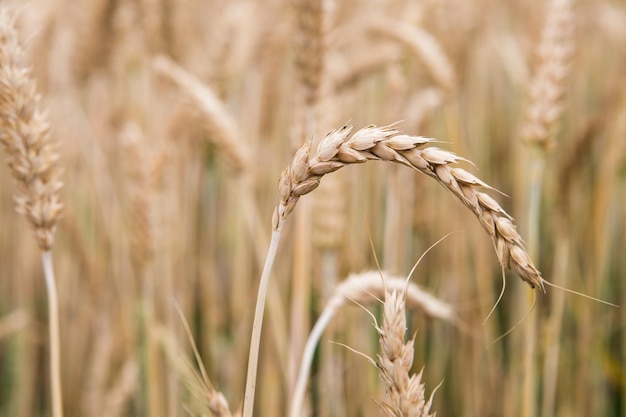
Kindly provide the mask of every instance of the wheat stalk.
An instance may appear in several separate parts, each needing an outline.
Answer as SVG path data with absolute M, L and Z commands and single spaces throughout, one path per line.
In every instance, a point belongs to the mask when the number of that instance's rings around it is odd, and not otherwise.
M 552 0 L 547 5 L 546 18 L 537 51 L 539 62 L 529 88 L 530 101 L 528 105 L 525 122 L 522 128 L 522 138 L 528 143 L 535 146 L 539 151 L 532 154 L 528 171 L 528 187 L 529 191 L 527 233 L 529 250 L 536 257 L 540 252 L 540 211 L 548 153 L 554 146 L 555 127 L 563 111 L 563 99 L 565 92 L 565 83 L 570 67 L 570 60 L 573 49 L 574 14 L 571 0 Z M 536 416 L 537 393 L 536 388 L 537 333 L 536 315 L 525 329 L 523 356 L 522 416 Z M 542 415 L 551 415 L 556 379 L 546 378 L 544 382 L 544 391 Z M 552 346 L 547 352 L 554 351 L 553 346 L 558 346 L 558 338 L 552 337 L 559 331 L 552 331 L 547 334 L 548 346 Z M 555 303 L 555 312 L 563 308 L 562 293 Z M 552 329 L 558 327 L 561 323 L 550 321 Z M 528 297 L 527 305 L 534 303 L 533 297 Z
M 58 308 L 58 298 L 51 252 L 54 241 L 54 233 L 62 208 L 59 192 L 62 185 L 60 179 L 61 171 L 57 165 L 58 155 L 56 145 L 51 138 L 45 114 L 39 110 L 39 97 L 36 92 L 35 84 L 31 77 L 31 70 L 23 64 L 24 56 L 13 21 L 6 8 L 0 6 L 0 141 L 5 147 L 9 167 L 14 178 L 16 187 L 14 198 L 19 213 L 24 215 L 32 228 L 38 244 L 42 252 L 41 257 L 48 298 L 50 353 L 50 379 L 53 417 L 62 417 L 62 401 L 60 369 L 60 338 Z
M 479 187 L 492 189 L 488 185 L 464 169 L 449 166 L 465 159 L 450 152 L 434 147 L 422 147 L 435 140 L 416 136 L 401 135 L 395 128 L 389 126 L 383 127 L 369 126 L 352 133 L 353 127 L 346 125 L 339 129 L 331 131 L 319 144 L 316 154 L 310 159 L 311 140 L 299 149 L 288 168 L 282 172 L 279 182 L 279 194 L 281 201 L 275 210 L 273 218 L 273 230 L 281 230 L 285 219 L 294 209 L 300 197 L 313 191 L 319 184 L 322 177 L 348 164 L 361 163 L 371 160 L 380 160 L 399 163 L 415 169 L 431 177 L 439 182 L 472 211 L 492 239 L 502 266 L 512 269 L 533 288 L 543 288 L 543 280 L 523 246 L 521 238 L 511 218 L 491 196 L 478 190 Z

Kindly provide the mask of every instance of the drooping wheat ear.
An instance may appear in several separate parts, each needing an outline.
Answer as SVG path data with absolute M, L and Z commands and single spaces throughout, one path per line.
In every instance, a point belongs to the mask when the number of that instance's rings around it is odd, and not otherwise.
M 313 106 L 317 103 L 320 92 L 322 73 L 324 65 L 325 47 L 324 42 L 325 28 L 324 9 L 326 0 L 295 0 L 295 5 L 298 30 L 296 40 L 297 44 L 295 53 L 296 65 L 298 69 L 299 78 L 304 91 L 304 100 L 307 107 Z
M 281 175 L 278 188 L 281 201 L 275 210 L 273 218 L 273 230 L 281 230 L 285 219 L 295 207 L 300 197 L 313 191 L 319 184 L 322 177 L 348 164 L 361 163 L 371 160 L 380 160 L 399 163 L 417 170 L 435 179 L 469 208 L 492 239 L 501 265 L 513 270 L 533 288 L 544 288 L 541 276 L 524 248 L 522 241 L 511 218 L 491 196 L 477 189 L 482 188 L 493 189 L 466 170 L 450 165 L 466 159 L 439 148 L 423 146 L 435 140 L 416 136 L 401 135 L 398 130 L 390 126 L 382 127 L 368 126 L 351 134 L 353 127 L 347 125 L 332 131 L 320 142 L 315 156 L 310 157 L 311 140 L 307 141 L 296 153 L 290 165 Z
M 563 101 L 565 90 L 565 79 L 569 73 L 571 56 L 573 51 L 574 16 L 570 0 L 553 0 L 549 4 L 545 23 L 537 50 L 538 64 L 530 84 L 529 91 L 530 101 L 522 131 L 523 138 L 528 142 L 549 151 L 553 144 L 553 136 L 556 123 L 563 111 Z
M 221 101 L 213 91 L 196 77 L 165 56 L 161 55 L 153 60 L 153 68 L 159 74 L 167 78 L 181 89 L 192 101 L 194 105 L 204 117 L 204 127 L 209 133 L 210 139 L 224 154 L 231 164 L 235 173 L 242 173 L 248 165 L 249 157 L 241 138 L 234 120 Z
M 385 296 L 385 290 L 403 291 L 406 296 L 406 303 L 414 308 L 421 311 L 426 315 L 434 319 L 441 320 L 457 326 L 463 326 L 452 306 L 422 289 L 414 283 L 407 282 L 405 278 L 387 275 L 383 273 L 384 283 L 381 279 L 381 274 L 376 271 L 368 271 L 357 274 L 351 274 L 336 287 L 310 333 L 303 353 L 297 380 L 292 400 L 290 417 L 298 417 L 302 415 L 302 408 L 308 379 L 316 348 L 326 328 L 338 312 L 342 306 L 351 301 L 360 304 L 368 303 Z
M 380 403 L 385 414 L 391 417 L 405 416 L 418 417 L 429 417 L 435 415 L 430 413 L 434 391 L 427 401 L 425 395 L 425 386 L 421 381 L 422 371 L 418 374 L 410 374 L 414 356 L 414 339 L 404 342 L 406 327 L 405 304 L 405 291 L 388 289 L 384 301 L 384 314 L 382 327 L 376 326 L 381 347 L 381 352 L 376 363 L 382 380 L 386 388 L 387 401 Z
M 3 7 L 0 11 L 0 141 L 4 146 L 8 156 L 8 164 L 17 185 L 14 196 L 18 212 L 25 216 L 33 230 L 40 248 L 44 251 L 50 250 L 54 242 L 54 232 L 61 213 L 62 206 L 59 194 L 62 184 L 60 180 L 61 172 L 57 164 L 59 157 L 56 146 L 51 137 L 46 116 L 39 108 L 40 96 L 36 93 L 35 84 L 30 75 L 31 70 L 24 65 L 23 53 L 12 21 Z

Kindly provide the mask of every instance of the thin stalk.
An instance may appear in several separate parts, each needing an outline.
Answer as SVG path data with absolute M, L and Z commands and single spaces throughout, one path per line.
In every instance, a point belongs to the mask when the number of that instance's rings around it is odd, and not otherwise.
M 50 251 L 44 251 L 41 256 L 48 298 L 49 333 L 50 345 L 50 373 L 52 412 L 52 417 L 63 417 L 62 404 L 62 395 L 60 369 L 60 339 L 58 309 L 58 299 L 51 253 Z
M 532 158 L 531 163 L 529 181 L 528 226 L 527 235 L 528 250 L 530 255 L 533 259 L 537 259 L 539 252 L 539 218 L 541 201 L 543 189 L 543 183 L 546 161 L 544 152 L 539 153 Z M 522 417 L 532 417 L 536 415 L 536 376 L 535 368 L 537 348 L 537 314 L 529 316 L 524 339 L 523 368 L 524 366 L 523 378 Z M 533 302 L 533 292 L 527 292 L 527 305 L 530 306 Z
M 258 359 L 261 337 L 264 310 L 270 275 L 276 255 L 281 236 L 280 226 L 272 231 L 271 240 L 259 285 L 251 338 L 244 400 L 243 413 L 243 417 L 252 417 L 253 413 L 254 401 L 258 363 Z
M 541 414 L 542 417 L 549 417 L 555 415 L 555 403 L 558 378 L 558 368 L 561 344 L 561 325 L 563 317 L 565 301 L 565 291 L 556 291 L 553 296 L 553 312 L 547 322 L 546 347 L 543 372 L 543 400 Z M 559 225 L 557 232 L 557 236 L 556 249 L 554 259 L 554 271 L 552 277 L 554 283 L 562 286 L 566 286 L 567 275 L 567 271 L 569 263 L 570 242 L 563 226 Z
M 344 300 L 339 297 L 331 299 L 316 322 L 308 337 L 302 356 L 296 384 L 292 398 L 290 416 L 293 417 L 300 417 L 302 414 L 304 400 L 310 369 L 317 346 L 322 336 L 324 331 L 342 304 Z

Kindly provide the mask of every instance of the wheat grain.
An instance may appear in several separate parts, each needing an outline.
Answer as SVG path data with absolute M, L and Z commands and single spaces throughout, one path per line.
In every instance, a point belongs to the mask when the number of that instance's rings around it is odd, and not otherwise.
M 299 198 L 315 189 L 323 176 L 349 164 L 365 162 L 369 160 L 380 160 L 399 163 L 415 169 L 431 177 L 439 182 L 472 211 L 492 239 L 501 265 L 513 270 L 533 288 L 543 288 L 542 278 L 523 246 L 521 238 L 510 217 L 491 196 L 477 189 L 480 187 L 492 189 L 488 185 L 464 169 L 449 166 L 465 159 L 445 150 L 434 147 L 423 147 L 429 143 L 433 143 L 433 139 L 415 136 L 402 135 L 394 128 L 389 126 L 383 127 L 369 126 L 352 133 L 353 127 L 346 125 L 341 128 L 330 132 L 319 144 L 316 154 L 310 159 L 311 140 L 307 141 L 296 153 L 288 168 L 283 171 L 280 178 L 278 188 L 281 201 L 275 210 L 273 218 L 273 230 L 280 230 L 286 218 L 295 207 Z

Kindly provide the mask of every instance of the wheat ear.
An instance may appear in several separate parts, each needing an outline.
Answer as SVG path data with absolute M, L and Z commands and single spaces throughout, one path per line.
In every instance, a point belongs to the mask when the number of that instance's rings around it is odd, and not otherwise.
M 19 43 L 13 20 L 6 8 L 0 6 L 0 141 L 4 146 L 8 156 L 8 164 L 15 180 L 16 188 L 14 196 L 18 212 L 25 216 L 34 232 L 38 244 L 42 252 L 42 263 L 48 298 L 50 353 L 50 368 L 52 408 L 52 417 L 62 417 L 62 399 L 60 369 L 60 340 L 57 291 L 51 252 L 54 241 L 54 233 L 62 208 L 59 193 L 62 184 L 60 180 L 61 170 L 57 167 L 58 154 L 49 132 L 49 126 L 44 115 L 39 109 L 39 97 L 35 90 L 35 84 L 31 77 L 31 70 L 23 65 L 24 54 Z
M 405 290 L 387 289 L 384 302 L 384 314 L 382 327 L 376 326 L 381 347 L 381 352 L 376 363 L 381 378 L 386 388 L 387 401 L 380 404 L 386 415 L 392 417 L 402 416 L 419 417 L 431 417 L 430 412 L 434 391 L 426 401 L 424 384 L 421 382 L 422 372 L 418 374 L 410 374 L 414 356 L 414 343 L 412 339 L 405 343 L 406 321 L 405 309 L 406 295 Z
M 501 265 L 513 270 L 533 288 L 543 288 L 542 278 L 523 246 L 522 241 L 511 218 L 494 199 L 484 192 L 478 191 L 479 187 L 492 189 L 488 185 L 464 169 L 449 166 L 465 159 L 450 152 L 434 147 L 423 147 L 429 143 L 433 143 L 433 139 L 416 136 L 401 135 L 395 128 L 389 126 L 383 127 L 369 126 L 352 133 L 353 127 L 347 125 L 332 131 L 320 142 L 316 154 L 310 159 L 311 140 L 298 150 L 289 167 L 282 172 L 279 183 L 279 194 L 281 201 L 274 213 L 273 220 L 274 230 L 280 230 L 286 218 L 295 207 L 300 197 L 313 191 L 319 184 L 322 177 L 348 164 L 361 163 L 371 160 L 380 160 L 399 163 L 415 169 L 431 177 L 439 182 L 470 209 L 493 240 Z
M 565 83 L 570 67 L 570 60 L 573 49 L 574 12 L 571 0 L 552 0 L 547 5 L 546 18 L 537 52 L 539 62 L 529 87 L 530 99 L 522 132 L 523 140 L 537 148 L 539 152 L 533 152 L 530 160 L 528 172 L 528 229 L 527 234 L 529 251 L 536 257 L 540 252 L 540 210 L 544 192 L 543 187 L 548 155 L 554 144 L 555 128 L 563 110 L 563 99 L 565 92 Z M 534 315 L 525 330 L 523 352 L 522 415 L 536 415 L 537 394 L 536 385 L 537 338 L 537 316 Z M 543 385 L 544 389 L 542 415 L 551 415 L 556 380 L 546 371 Z M 549 366 L 550 358 L 558 354 L 559 338 L 553 336 L 559 333 L 560 321 L 549 320 L 549 325 L 553 330 L 547 333 L 547 353 L 544 365 Z M 555 301 L 554 313 L 558 316 L 563 307 L 563 294 L 559 294 Z M 532 304 L 534 297 L 528 296 L 527 304 Z M 562 250 L 556 252 L 561 256 Z
M 315 351 L 323 332 L 342 306 L 351 301 L 361 304 L 369 302 L 385 295 L 385 288 L 389 290 L 406 291 L 406 299 L 408 304 L 421 311 L 429 317 L 457 325 L 461 324 L 452 306 L 432 295 L 413 283 L 407 282 L 405 278 L 392 276 L 383 273 L 385 278 L 383 283 L 380 273 L 376 271 L 368 271 L 357 274 L 352 274 L 345 280 L 338 285 L 329 299 L 309 335 L 302 357 L 296 385 L 292 399 L 290 417 L 301 417 L 308 378 Z
M 553 147 L 554 128 L 563 111 L 563 100 L 565 92 L 565 80 L 570 70 L 570 64 L 573 47 L 574 16 L 570 0 L 555 0 L 549 2 L 546 20 L 539 45 L 537 49 L 538 65 L 533 76 L 529 89 L 530 102 L 527 109 L 526 118 L 522 131 L 522 135 L 526 141 L 548 151 Z

